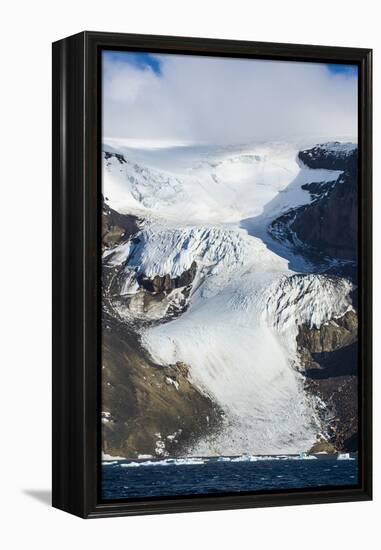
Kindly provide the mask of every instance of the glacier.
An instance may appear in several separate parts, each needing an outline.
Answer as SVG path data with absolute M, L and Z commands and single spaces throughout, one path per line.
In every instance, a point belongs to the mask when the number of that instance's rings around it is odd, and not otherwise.
M 222 408 L 225 414 L 223 430 L 200 441 L 188 451 L 190 456 L 210 455 L 302 453 L 311 447 L 322 430 L 314 399 L 306 394 L 297 351 L 296 337 L 299 324 L 317 327 L 352 310 L 352 283 L 342 278 L 315 273 L 316 266 L 278 244 L 270 243 L 266 230 L 267 223 L 283 212 L 311 201 L 311 195 L 301 186 L 316 181 L 337 181 L 341 171 L 309 169 L 296 159 L 300 144 L 265 143 L 230 147 L 182 147 L 147 150 L 129 148 L 113 143 L 104 147 L 103 193 L 108 205 L 119 212 L 137 215 L 142 222 L 136 236 L 104 252 L 103 260 L 106 266 L 120 270 L 124 282 L 119 293 L 133 298 L 139 295 L 138 276 L 152 277 L 168 275 L 172 278 L 178 277 L 196 263 L 196 275 L 187 298 L 187 308 L 173 320 L 166 316 L 170 301 L 178 299 L 178 289 L 171 292 L 164 308 L 156 308 L 151 325 L 140 330 L 141 341 L 156 363 L 164 365 L 179 362 L 187 364 L 192 382 Z M 324 147 L 346 154 L 353 145 L 328 142 Z M 133 307 L 128 313 L 119 309 L 121 316 L 134 317 Z
M 210 147 L 177 147 L 168 149 L 139 151 L 131 148 L 121 147 L 118 153 L 114 147 L 104 145 L 103 193 L 108 199 L 109 206 L 121 213 L 135 214 L 139 216 L 165 219 L 166 223 L 184 222 L 202 224 L 233 222 L 260 215 L 265 207 L 279 194 L 283 208 L 310 201 L 309 193 L 301 189 L 301 184 L 312 182 L 315 178 L 331 180 L 339 177 L 340 171 L 322 170 L 318 172 L 303 166 L 302 171 L 297 156 L 299 146 L 295 144 L 266 143 L 257 145 L 215 149 Z

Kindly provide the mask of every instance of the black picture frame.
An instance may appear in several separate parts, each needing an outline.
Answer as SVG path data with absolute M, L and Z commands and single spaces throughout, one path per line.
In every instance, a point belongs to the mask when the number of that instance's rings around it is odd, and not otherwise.
M 368 500 L 372 498 L 372 192 L 372 83 L 371 69 L 372 51 L 367 49 L 269 43 L 192 38 L 92 32 L 83 32 L 53 43 L 53 353 L 53 506 L 84 518 L 290 505 Z M 359 206 L 359 426 L 360 483 L 357 487 L 308 490 L 304 489 L 261 494 L 214 495 L 142 500 L 138 502 L 101 502 L 99 486 L 100 456 L 100 245 L 100 141 L 101 123 L 99 115 L 100 87 L 100 52 L 102 48 L 171 53 L 354 64 L 358 66 Z

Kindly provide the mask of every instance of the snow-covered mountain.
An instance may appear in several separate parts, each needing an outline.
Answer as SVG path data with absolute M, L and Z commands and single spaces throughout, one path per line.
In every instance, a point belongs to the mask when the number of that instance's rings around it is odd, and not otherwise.
M 211 148 L 176 147 L 172 149 L 139 151 L 123 148 L 118 153 L 114 147 L 104 145 L 104 163 L 103 182 L 104 196 L 108 198 L 109 206 L 121 213 L 137 214 L 144 217 L 155 216 L 173 223 L 181 222 L 202 224 L 238 222 L 242 219 L 261 215 L 265 206 L 281 193 L 281 199 L 271 204 L 274 215 L 292 206 L 299 205 L 310 201 L 310 194 L 302 189 L 302 185 L 314 181 L 330 181 L 338 178 L 340 171 L 322 170 L 317 171 L 301 165 L 297 158 L 298 146 L 291 144 L 270 143 L 257 145 L 215 149 Z
M 195 147 L 149 150 L 128 149 L 104 144 L 103 192 L 107 206 L 121 214 L 134 215 L 140 220 L 138 230 L 104 251 L 103 262 L 109 276 L 110 301 L 115 315 L 124 323 L 139 322 L 141 343 L 156 363 L 161 365 L 186 364 L 191 382 L 224 411 L 223 429 L 198 439 L 188 451 L 193 454 L 288 453 L 307 451 L 325 431 L 318 413 L 321 402 L 305 391 L 305 380 L 297 346 L 298 329 L 302 325 L 316 329 L 352 310 L 353 283 L 343 278 L 314 272 L 323 270 L 287 243 L 276 242 L 267 234 L 268 224 L 291 210 L 317 200 L 309 187 L 323 189 L 338 186 L 345 167 L 341 161 L 352 154 L 356 144 L 330 142 L 305 151 L 312 160 L 317 154 L 338 161 L 323 167 L 304 164 L 299 154 L 301 145 L 272 143 L 227 148 Z M 326 259 L 327 265 L 337 264 L 338 259 Z

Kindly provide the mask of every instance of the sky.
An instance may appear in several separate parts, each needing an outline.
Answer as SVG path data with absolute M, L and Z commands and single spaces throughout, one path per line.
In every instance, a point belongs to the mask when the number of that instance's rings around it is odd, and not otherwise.
M 234 144 L 267 141 L 301 140 L 310 138 L 339 139 L 344 136 L 353 140 L 357 140 L 357 66 L 349 65 L 261 60 L 135 52 L 102 51 L 103 104 L 103 137 L 108 138 L 175 144 Z

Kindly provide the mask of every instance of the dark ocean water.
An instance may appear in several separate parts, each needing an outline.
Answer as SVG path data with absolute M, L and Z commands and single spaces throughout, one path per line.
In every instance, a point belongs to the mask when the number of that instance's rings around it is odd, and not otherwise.
M 217 493 L 246 492 L 303 488 L 315 488 L 329 486 L 349 486 L 358 484 L 358 464 L 357 457 L 353 460 L 339 460 L 334 456 L 322 456 L 314 460 L 299 459 L 263 459 L 255 461 L 229 461 L 222 459 L 209 459 L 201 463 L 170 461 L 143 463 L 124 461 L 102 464 L 102 496 L 104 500 L 116 500 L 134 498 L 212 494 Z

